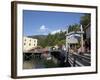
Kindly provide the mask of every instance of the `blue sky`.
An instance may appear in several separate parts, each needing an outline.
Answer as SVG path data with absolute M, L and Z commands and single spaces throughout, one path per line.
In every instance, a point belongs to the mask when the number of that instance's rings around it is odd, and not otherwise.
M 54 12 L 48 11 L 50 12 L 46 11 L 37 11 L 27 10 L 23 10 L 23 30 L 24 30 L 23 32 L 24 36 L 39 35 L 47 35 L 49 33 L 53 33 L 58 31 L 59 32 L 61 30 L 65 30 L 69 24 L 70 25 L 77 23 L 78 25 L 80 21 L 80 17 L 85 14 L 81 13 L 76 13 L 62 12 Z

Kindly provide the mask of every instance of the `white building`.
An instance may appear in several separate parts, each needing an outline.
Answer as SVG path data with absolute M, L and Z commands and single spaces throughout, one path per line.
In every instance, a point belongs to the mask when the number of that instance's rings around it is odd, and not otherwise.
M 23 41 L 24 39 L 23 43 L 24 47 L 24 51 L 27 51 L 35 48 L 36 46 L 37 48 L 37 39 L 30 38 L 28 37 L 24 37 Z

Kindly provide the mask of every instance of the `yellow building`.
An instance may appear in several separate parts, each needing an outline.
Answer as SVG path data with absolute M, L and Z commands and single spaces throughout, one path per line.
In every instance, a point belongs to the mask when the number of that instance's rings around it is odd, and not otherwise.
M 23 41 L 24 40 L 23 44 L 24 46 L 24 51 L 27 51 L 35 48 L 36 46 L 37 48 L 37 39 L 30 38 L 28 37 L 24 37 Z

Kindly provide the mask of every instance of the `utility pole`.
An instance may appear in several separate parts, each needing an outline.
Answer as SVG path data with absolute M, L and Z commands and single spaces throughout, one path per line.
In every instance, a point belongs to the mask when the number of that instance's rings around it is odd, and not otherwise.
M 83 33 L 82 35 L 83 30 L 82 25 L 80 26 L 81 32 L 80 36 L 81 34 L 81 52 L 83 52 Z
M 68 38 L 68 28 L 67 26 L 66 33 L 66 55 L 67 53 L 66 58 L 67 63 L 68 61 L 69 49 Z
M 66 33 L 66 49 L 68 53 L 68 36 L 67 38 L 68 34 L 68 28 L 67 26 Z

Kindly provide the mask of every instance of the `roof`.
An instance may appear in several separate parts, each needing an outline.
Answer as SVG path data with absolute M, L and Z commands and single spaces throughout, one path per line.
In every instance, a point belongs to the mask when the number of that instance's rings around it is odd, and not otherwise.
M 78 34 L 84 34 L 84 31 L 77 31 L 75 32 L 74 30 L 73 32 L 67 33 L 66 36 L 68 36 Z

